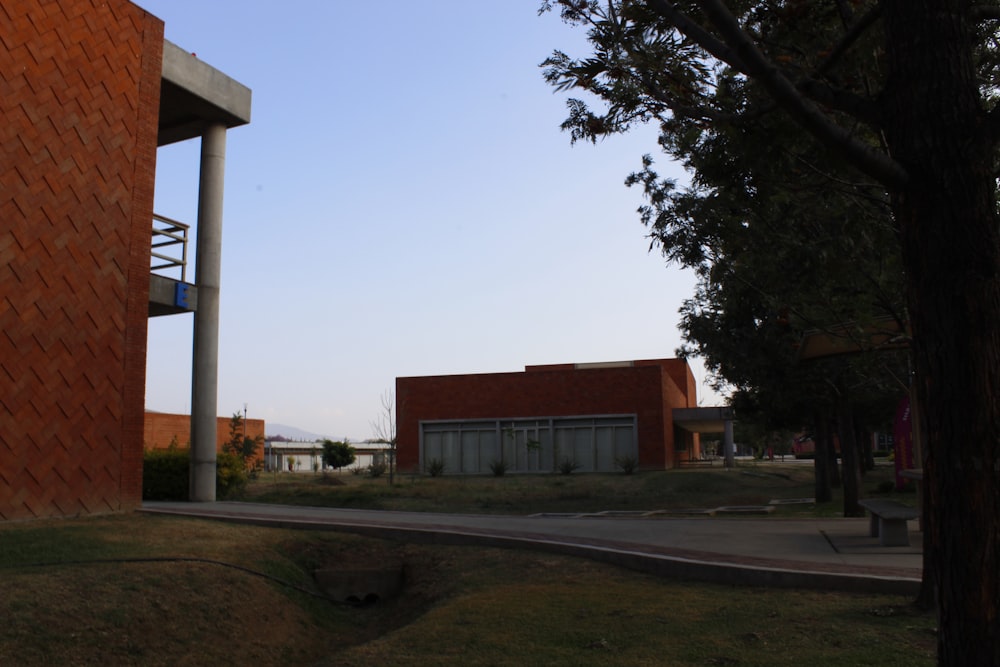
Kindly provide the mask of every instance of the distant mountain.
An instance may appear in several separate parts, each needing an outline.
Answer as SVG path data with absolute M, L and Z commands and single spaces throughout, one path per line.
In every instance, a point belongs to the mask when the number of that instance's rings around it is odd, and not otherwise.
M 266 425 L 267 437 L 271 438 L 274 436 L 283 436 L 291 440 L 300 441 L 313 441 L 320 440 L 328 436 L 323 436 L 318 434 L 309 432 L 292 426 L 276 423 L 268 422 Z

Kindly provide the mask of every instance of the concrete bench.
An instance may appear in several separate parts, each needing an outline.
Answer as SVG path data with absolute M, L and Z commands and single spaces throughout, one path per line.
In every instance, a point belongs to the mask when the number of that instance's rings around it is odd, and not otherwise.
M 879 537 L 881 546 L 909 546 L 909 534 L 907 521 L 919 518 L 919 513 L 917 509 L 889 499 L 864 499 L 858 503 L 870 513 L 870 536 Z

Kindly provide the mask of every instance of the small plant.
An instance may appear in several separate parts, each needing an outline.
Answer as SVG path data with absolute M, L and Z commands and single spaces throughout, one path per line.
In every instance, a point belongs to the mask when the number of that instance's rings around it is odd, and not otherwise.
M 352 475 L 360 475 L 365 472 L 365 469 L 359 465 L 355 466 L 354 466 L 349 469 Z
M 615 460 L 616 465 L 621 468 L 625 475 L 630 475 L 634 473 L 638 466 L 638 460 L 634 457 L 628 456 L 626 457 L 616 457 Z
M 569 475 L 581 467 L 578 463 L 574 459 L 564 458 L 560 463 L 558 467 L 561 474 L 565 475 Z
M 489 467 L 494 476 L 499 477 L 504 476 L 507 470 L 507 465 L 504 461 L 500 460 L 494 460 L 490 462 Z
M 432 477 L 440 476 L 445 471 L 445 465 L 443 461 L 435 458 L 428 461 L 427 470 L 428 474 Z
M 377 461 L 368 466 L 367 472 L 370 477 L 375 478 L 381 477 L 387 470 L 387 464 L 381 461 Z

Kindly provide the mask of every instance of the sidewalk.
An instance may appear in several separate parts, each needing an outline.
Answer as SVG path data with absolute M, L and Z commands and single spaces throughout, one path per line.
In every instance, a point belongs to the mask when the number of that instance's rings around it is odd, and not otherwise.
M 437 544 L 460 544 L 528 548 L 595 559 L 659 575 L 732 584 L 893 593 L 915 595 L 919 587 L 922 566 L 921 535 L 911 521 L 910 547 L 880 547 L 877 538 L 868 537 L 868 519 L 834 519 L 812 520 L 761 518 L 637 518 L 633 515 L 583 516 L 546 515 L 528 516 L 467 515 L 323 508 L 228 502 L 201 503 L 145 502 L 140 511 L 288 528 L 345 531 L 374 537 Z

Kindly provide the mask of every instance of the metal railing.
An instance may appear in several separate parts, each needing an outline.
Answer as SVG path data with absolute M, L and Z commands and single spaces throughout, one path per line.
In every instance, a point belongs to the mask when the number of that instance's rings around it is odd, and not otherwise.
M 189 225 L 158 215 L 154 213 L 152 223 L 151 272 L 180 268 L 180 282 L 186 282 L 187 255 Z M 162 249 L 180 245 L 179 259 L 176 247 L 170 254 L 163 254 Z

